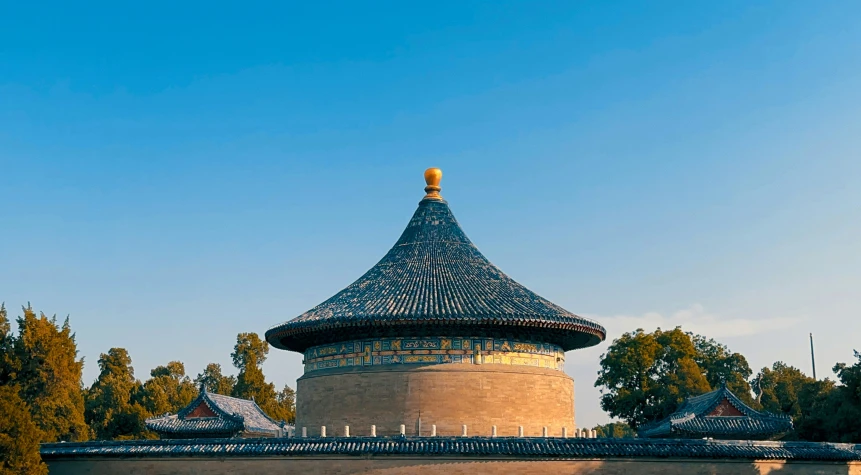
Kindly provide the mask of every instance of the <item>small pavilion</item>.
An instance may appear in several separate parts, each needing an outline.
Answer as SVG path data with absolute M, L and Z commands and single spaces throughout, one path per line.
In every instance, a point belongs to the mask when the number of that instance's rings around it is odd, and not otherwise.
M 757 411 L 745 404 L 723 384 L 719 389 L 705 394 L 688 398 L 674 413 L 662 420 L 652 424 L 642 426 L 638 432 L 640 437 L 649 438 L 704 438 L 738 440 L 777 440 L 793 430 L 793 425 L 790 416 Z
M 280 437 L 288 435 L 288 427 L 285 422 L 276 422 L 264 413 L 262 409 L 252 400 L 241 399 L 208 392 L 202 387 L 197 398 L 176 414 L 167 414 L 163 416 L 147 419 L 145 422 L 148 429 L 157 433 L 163 439 L 224 438 L 267 437 Z

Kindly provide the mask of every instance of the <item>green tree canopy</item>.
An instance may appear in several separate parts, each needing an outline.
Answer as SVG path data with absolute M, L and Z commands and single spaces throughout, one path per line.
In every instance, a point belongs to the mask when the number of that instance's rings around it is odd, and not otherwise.
M 852 366 L 842 363 L 838 363 L 832 369 L 837 375 L 842 385 L 837 387 L 832 397 L 836 399 L 837 410 L 832 415 L 833 422 L 832 426 L 835 436 L 831 436 L 833 441 L 839 437 L 839 442 L 861 443 L 861 353 L 855 350 L 854 355 L 857 360 Z
M 593 428 L 596 432 L 596 437 L 601 438 L 631 438 L 636 437 L 635 431 L 627 424 L 623 422 L 613 422 L 605 425 L 599 425 Z
M 700 335 L 693 335 L 692 338 L 696 352 L 695 361 L 702 371 L 711 388 L 717 388 L 724 384 L 738 397 L 748 405 L 757 408 L 758 404 L 751 395 L 751 387 L 748 380 L 752 374 L 751 368 L 743 355 L 731 352 L 727 346 Z
M 795 424 L 795 429 L 799 438 L 809 441 L 840 441 L 839 436 L 835 438 L 833 416 L 837 411 L 835 394 L 835 385 L 833 381 L 826 379 L 807 383 L 802 386 L 798 395 L 798 402 L 802 412 Z
M 142 389 L 140 382 L 135 379 L 130 357 L 124 348 L 111 348 L 107 354 L 101 354 L 98 361 L 100 372 L 98 378 L 86 393 L 85 416 L 87 422 L 93 430 L 97 439 L 103 440 L 148 438 L 152 436 L 146 429 L 144 421 L 150 414 L 135 400 Z
M 752 381 L 753 390 L 762 409 L 774 413 L 783 413 L 791 416 L 796 422 L 801 415 L 801 407 L 799 403 L 799 395 L 804 386 L 814 382 L 813 378 L 807 376 L 797 368 L 778 361 L 773 364 L 772 368 L 763 367 Z
M 713 389 L 710 378 L 718 385 L 723 381 L 737 386 L 740 390 L 737 395 L 745 398 L 745 385 L 735 379 L 732 373 L 750 374 L 749 366 L 743 356 L 729 351 L 726 347 L 704 337 L 684 332 L 678 327 L 669 331 L 657 330 L 649 334 L 640 329 L 623 335 L 612 343 L 605 354 L 601 356 L 601 368 L 595 386 L 602 388 L 601 407 L 612 416 L 621 418 L 635 429 L 643 424 L 659 420 L 669 415 L 688 397 L 705 393 Z
M 144 408 L 151 414 L 155 416 L 162 415 L 166 413 L 176 413 L 189 404 L 197 396 L 198 392 L 194 384 L 186 374 L 183 363 L 176 361 L 171 361 L 165 366 L 159 366 L 151 371 L 151 378 L 143 384 L 139 399 Z
M 39 447 L 41 432 L 33 421 L 26 403 L 19 397 L 19 387 L 12 385 L 0 385 L 0 475 L 31 474 L 35 475 L 47 474 L 47 466 L 41 462 Z
M 820 381 L 808 380 L 798 392 L 798 403 L 801 415 L 797 418 L 796 429 L 799 438 L 810 441 L 819 441 L 861 443 L 861 353 L 855 351 L 857 361 L 852 365 L 838 363 L 833 368 L 841 384 L 836 384 L 828 379 Z
M 236 384 L 236 377 L 231 375 L 223 376 L 221 365 L 216 363 L 209 363 L 203 371 L 194 379 L 194 383 L 199 387 L 204 386 L 208 392 L 225 395 L 231 395 Z
M 24 316 L 18 318 L 19 334 L 14 340 L 12 355 L 16 367 L 13 379 L 20 387 L 20 395 L 30 409 L 34 421 L 43 433 L 44 441 L 80 441 L 89 439 L 89 429 L 84 420 L 84 403 L 81 385 L 83 359 L 79 359 L 74 335 L 71 331 L 68 317 L 61 327 L 57 324 L 56 316 L 49 319 L 43 313 L 38 317 L 31 307 L 23 307 Z

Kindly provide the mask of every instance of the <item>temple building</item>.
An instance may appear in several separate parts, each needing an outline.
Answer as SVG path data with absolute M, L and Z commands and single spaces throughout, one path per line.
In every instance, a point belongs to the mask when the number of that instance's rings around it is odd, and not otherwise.
M 155 432 L 163 439 L 231 438 L 260 437 L 282 437 L 288 435 L 288 428 L 284 422 L 279 423 L 269 418 L 255 402 L 208 392 L 203 386 L 197 398 L 176 414 L 166 415 L 145 420 L 147 429 Z
M 742 440 L 777 440 L 793 430 L 792 419 L 787 415 L 779 415 L 757 411 L 751 408 L 734 395 L 726 386 L 722 385 L 720 389 L 704 394 L 688 398 L 675 412 L 663 420 L 642 427 L 638 433 L 640 437 L 651 438 L 704 438 Z
M 427 193 L 398 241 L 378 263 L 351 285 L 302 315 L 270 329 L 265 336 L 274 347 L 304 354 L 305 370 L 297 385 L 297 431 L 289 438 L 284 424 L 269 419 L 255 403 L 201 391 L 197 399 L 177 414 L 147 420 L 147 426 L 163 439 L 45 443 L 39 450 L 52 475 L 174 474 L 270 474 L 275 473 L 380 475 L 533 474 L 617 475 L 623 473 L 681 475 L 695 473 L 743 475 L 861 474 L 861 445 L 851 444 L 748 440 L 776 438 L 792 428 L 789 418 L 753 411 L 725 388 L 687 400 L 673 416 L 641 430 L 639 438 L 594 438 L 594 431 L 577 430 L 574 425 L 574 381 L 562 371 L 566 351 L 597 345 L 605 338 L 605 328 L 549 302 L 512 280 L 487 260 L 467 238 L 439 193 L 440 170 L 426 170 Z
M 426 193 L 406 228 L 391 250 L 363 276 L 329 299 L 301 315 L 267 331 L 266 340 L 275 347 L 304 354 L 304 374 L 297 382 L 297 427 L 307 427 L 308 435 L 320 435 L 325 425 L 331 437 L 351 425 L 355 435 L 366 435 L 372 424 L 379 435 L 395 435 L 404 424 L 407 435 L 429 435 L 434 427 L 440 435 L 461 435 L 465 424 L 474 435 L 490 435 L 495 425 L 500 435 L 517 436 L 521 426 L 525 436 L 541 436 L 546 426 L 552 436 L 574 431 L 574 383 L 563 371 L 565 352 L 598 344 L 605 339 L 605 329 L 597 323 L 567 311 L 517 283 L 486 259 L 467 237 L 440 193 L 441 170 L 432 167 L 425 172 Z

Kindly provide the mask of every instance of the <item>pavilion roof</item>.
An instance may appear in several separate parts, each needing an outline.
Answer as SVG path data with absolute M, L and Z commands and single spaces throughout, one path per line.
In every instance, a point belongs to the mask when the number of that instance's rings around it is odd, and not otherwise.
M 720 388 L 711 392 L 689 398 L 672 414 L 663 420 L 641 427 L 638 432 L 640 437 L 652 438 L 667 437 L 671 438 L 708 437 L 719 439 L 750 439 L 759 440 L 780 438 L 793 429 L 792 419 L 788 416 L 756 411 L 743 402 L 723 384 Z
M 197 398 L 176 414 L 167 414 L 163 416 L 151 418 L 145 421 L 147 428 L 167 438 L 226 437 L 230 437 L 240 434 L 263 436 L 280 436 L 283 432 L 282 426 L 267 416 L 254 401 L 236 398 L 208 392 L 203 387 Z M 201 416 L 199 409 L 203 407 L 207 409 Z

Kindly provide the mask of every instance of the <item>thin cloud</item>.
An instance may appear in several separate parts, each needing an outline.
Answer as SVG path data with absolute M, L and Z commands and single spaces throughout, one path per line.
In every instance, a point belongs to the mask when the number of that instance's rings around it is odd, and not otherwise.
M 667 315 L 656 312 L 649 312 L 638 316 L 622 315 L 608 317 L 593 315 L 587 317 L 602 324 L 607 330 L 607 338 L 611 341 L 626 332 L 630 332 L 641 328 L 649 333 L 657 328 L 670 329 L 680 326 L 686 331 L 704 335 L 710 338 L 739 337 L 755 335 L 791 327 L 804 319 L 793 317 L 784 317 L 757 319 L 743 318 L 728 318 L 709 313 L 699 304 L 695 304 L 689 307 Z

